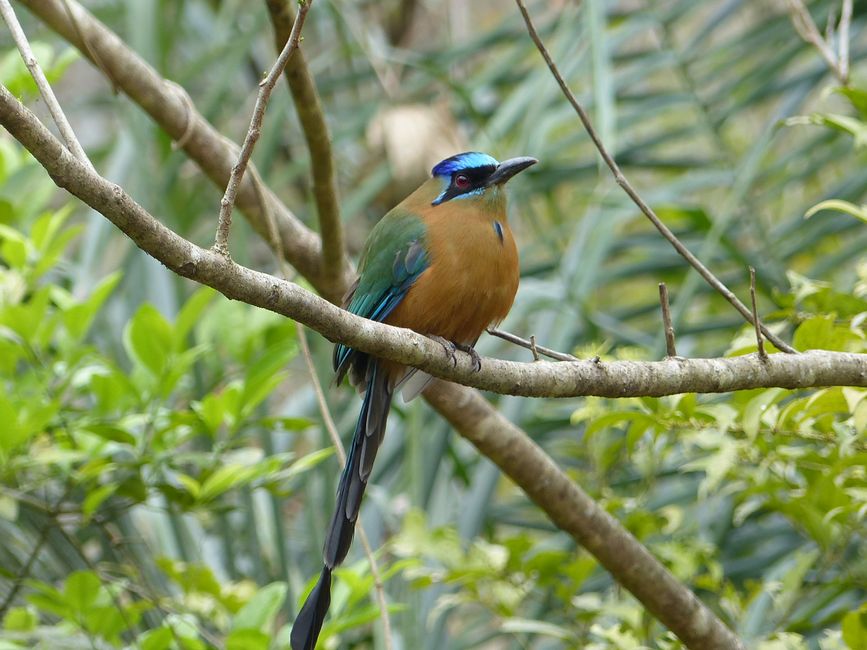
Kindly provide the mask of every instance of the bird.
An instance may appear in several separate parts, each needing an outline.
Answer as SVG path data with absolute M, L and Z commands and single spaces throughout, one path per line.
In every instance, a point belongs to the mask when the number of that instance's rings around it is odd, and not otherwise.
M 439 342 L 456 363 L 456 349 L 469 353 L 477 370 L 482 366 L 474 345 L 485 329 L 504 320 L 513 303 L 519 285 L 519 259 L 516 243 L 506 219 L 505 182 L 537 162 L 535 158 L 523 156 L 500 161 L 482 152 L 463 152 L 444 159 L 433 167 L 430 178 L 389 212 L 372 228 L 360 257 L 358 278 L 344 297 L 344 308 L 359 316 L 416 331 Z M 399 391 L 407 401 L 422 391 L 431 378 L 423 372 L 336 343 L 332 356 L 337 384 L 347 375 L 364 397 L 338 488 L 335 509 L 324 541 L 322 572 L 295 620 L 290 637 L 292 650 L 314 650 L 329 606 L 332 570 L 344 561 L 351 544 L 362 499 L 385 428 L 393 395 Z

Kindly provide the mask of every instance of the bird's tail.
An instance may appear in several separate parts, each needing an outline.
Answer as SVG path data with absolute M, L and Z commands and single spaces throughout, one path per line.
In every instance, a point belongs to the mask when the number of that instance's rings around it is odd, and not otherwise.
M 344 470 L 338 486 L 336 508 L 326 535 L 323 553 L 324 564 L 319 580 L 305 602 L 294 623 L 290 639 L 292 650 L 314 650 L 330 602 L 331 573 L 334 567 L 342 563 L 348 552 L 353 536 L 363 494 L 369 478 L 377 451 L 384 435 L 392 394 L 388 376 L 375 360 L 370 360 L 367 387 Z

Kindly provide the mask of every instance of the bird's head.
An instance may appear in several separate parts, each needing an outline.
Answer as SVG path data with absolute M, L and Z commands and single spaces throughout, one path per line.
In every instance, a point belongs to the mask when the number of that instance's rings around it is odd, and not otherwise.
M 472 199 L 500 198 L 502 186 L 513 176 L 536 163 L 536 159 L 529 157 L 517 157 L 500 162 L 487 154 L 476 152 L 465 152 L 450 157 L 437 164 L 432 170 L 432 177 L 441 182 L 441 191 L 431 204 L 435 206 L 451 201 Z

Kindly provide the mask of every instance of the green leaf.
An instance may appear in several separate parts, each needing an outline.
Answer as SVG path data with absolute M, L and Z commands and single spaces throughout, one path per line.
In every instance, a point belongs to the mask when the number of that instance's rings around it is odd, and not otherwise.
M 852 650 L 862 650 L 867 647 L 867 605 L 862 605 L 860 609 L 850 612 L 843 618 L 842 625 L 842 633 L 843 639 L 847 646 Z
M 211 303 L 217 294 L 216 290 L 209 287 L 200 287 L 191 297 L 187 299 L 183 306 L 175 318 L 174 333 L 175 339 L 175 351 L 181 351 L 186 345 L 186 338 L 200 320 L 204 312 Z
M 84 612 L 94 604 L 99 594 L 101 583 L 99 577 L 90 571 L 76 571 L 67 578 L 64 588 L 64 597 L 66 601 L 74 611 Z
M 160 377 L 166 369 L 169 354 L 172 348 L 172 330 L 170 325 L 156 309 L 151 304 L 144 304 L 136 313 L 126 326 L 123 339 L 127 354 L 140 366 L 147 369 L 154 377 Z
M 226 650 L 268 650 L 270 645 L 270 636 L 258 630 L 250 629 L 233 630 L 227 637 L 225 646 Z
M 29 632 L 34 630 L 38 623 L 38 616 L 32 607 L 11 607 L 8 611 L 3 621 L 3 628 L 12 632 Z
M 161 627 L 147 631 L 137 638 L 137 645 L 140 650 L 170 650 L 174 637 L 171 629 L 167 627 Z
M 232 489 L 238 487 L 247 483 L 257 475 L 259 468 L 254 465 L 250 466 L 245 466 L 237 464 L 231 464 L 220 467 L 203 482 L 198 498 L 201 502 L 207 502 Z
M 283 582 L 276 582 L 268 585 L 259 590 L 235 615 L 232 624 L 232 630 L 255 630 L 266 632 L 272 628 L 276 616 L 285 601 L 288 589 L 287 584 Z
M 90 491 L 84 500 L 82 506 L 82 514 L 87 522 L 106 499 L 110 497 L 116 490 L 118 486 L 110 483 L 99 487 L 97 489 Z
M 297 353 L 297 346 L 294 341 L 282 341 L 266 350 L 253 364 L 248 366 L 243 384 L 243 389 L 240 400 L 240 419 L 246 418 L 267 397 L 286 376 L 286 372 L 281 372 Z
M 751 440 L 755 439 L 761 426 L 762 420 L 770 407 L 784 396 L 786 391 L 780 388 L 772 388 L 761 392 L 749 402 L 744 410 L 742 418 L 742 425 L 745 433 Z
M 863 205 L 859 206 L 847 201 L 835 199 L 823 201 L 815 205 L 805 213 L 805 218 L 809 218 L 821 211 L 828 210 L 839 211 L 859 219 L 867 224 L 867 205 Z
M 103 439 L 132 446 L 136 445 L 136 438 L 128 431 L 115 424 L 103 422 L 97 423 L 87 423 L 82 426 L 81 429 L 96 435 Z
M 106 300 L 119 282 L 122 276 L 121 272 L 116 272 L 109 275 L 98 284 L 87 299 L 63 310 L 63 322 L 73 341 L 78 342 L 86 335 L 94 319 Z

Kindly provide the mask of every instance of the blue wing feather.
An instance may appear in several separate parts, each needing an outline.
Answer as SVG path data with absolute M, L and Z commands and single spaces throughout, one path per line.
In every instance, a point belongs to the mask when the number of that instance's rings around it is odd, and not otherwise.
M 382 283 L 372 291 L 368 287 L 364 287 L 364 275 L 350 301 L 347 310 L 357 315 L 382 323 L 400 303 L 410 288 L 429 265 L 429 257 L 423 241 L 419 239 L 413 239 L 395 252 L 391 272 L 390 282 L 386 284 Z M 332 360 L 339 382 L 351 363 L 355 350 L 342 344 L 336 344 Z

